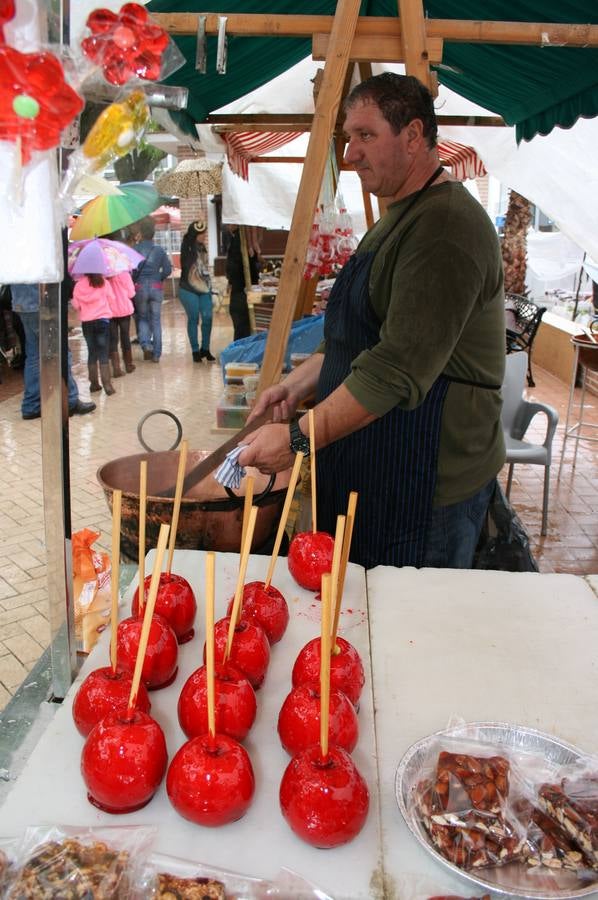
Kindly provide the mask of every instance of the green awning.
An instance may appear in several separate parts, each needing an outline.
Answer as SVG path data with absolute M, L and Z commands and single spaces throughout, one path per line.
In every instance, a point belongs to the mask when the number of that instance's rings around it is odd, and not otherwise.
M 579 117 L 595 117 L 598 113 L 598 48 L 543 47 L 499 44 L 459 43 L 445 41 L 442 64 L 437 70 L 439 81 L 455 92 L 502 116 L 508 124 L 515 125 L 518 139 L 530 140 L 536 134 L 546 134 L 556 126 L 570 128 Z M 229 37 L 227 75 L 216 75 L 216 37 L 208 37 L 208 74 L 200 75 L 194 70 L 195 36 L 175 38 L 188 63 L 170 78 L 170 83 L 187 86 L 190 93 L 188 113 L 194 122 L 203 122 L 209 113 L 264 84 L 311 53 L 311 41 L 306 39 Z M 598 0 L 430 0 L 424 6 L 429 18 L 585 24 L 598 24 Z M 217 13 L 334 14 L 336 3 L 329 0 L 271 0 L 225 0 L 206 4 L 201 11 Z M 149 12 L 198 12 L 198 4 L 189 0 L 150 0 Z M 397 16 L 397 0 L 363 0 L 361 15 Z

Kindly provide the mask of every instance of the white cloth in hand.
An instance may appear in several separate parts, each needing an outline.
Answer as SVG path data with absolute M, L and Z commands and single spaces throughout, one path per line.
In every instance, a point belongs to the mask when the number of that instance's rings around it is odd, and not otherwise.
M 217 470 L 214 477 L 221 484 L 226 487 L 238 489 L 246 472 L 245 470 L 237 461 L 239 456 L 242 451 L 247 445 L 241 444 L 227 454 L 224 461 Z

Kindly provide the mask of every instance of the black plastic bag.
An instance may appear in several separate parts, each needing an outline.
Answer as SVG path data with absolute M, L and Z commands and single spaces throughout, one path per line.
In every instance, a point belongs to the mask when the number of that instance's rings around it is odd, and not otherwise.
M 497 481 L 490 501 L 474 557 L 473 569 L 500 570 L 518 572 L 539 572 L 538 566 L 531 552 L 528 536 L 519 518 L 514 511 Z

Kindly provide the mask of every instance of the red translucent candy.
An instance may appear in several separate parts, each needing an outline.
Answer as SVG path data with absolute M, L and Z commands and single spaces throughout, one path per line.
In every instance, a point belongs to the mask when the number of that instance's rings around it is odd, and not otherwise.
M 82 751 L 81 770 L 84 781 L 88 789 L 88 798 L 92 804 L 107 812 L 115 814 L 131 812 L 141 808 L 150 801 L 164 776 L 167 765 L 167 751 L 164 735 L 158 723 L 146 713 L 136 710 L 129 720 L 124 713 L 111 712 L 95 726 L 89 735 Z
M 320 848 L 332 848 L 351 841 L 360 831 L 365 823 L 369 807 L 369 793 L 366 783 L 347 752 L 337 747 L 330 747 L 326 759 L 322 759 L 320 747 L 315 745 L 294 757 L 287 766 L 281 782 L 279 796 L 282 813 L 295 834 L 312 846 Z
M 268 640 L 262 628 L 249 620 L 242 620 L 236 626 L 231 649 L 230 662 L 246 676 L 254 689 L 258 689 L 262 684 L 269 665 L 270 653 Z M 230 618 L 226 617 L 215 623 L 214 632 L 215 656 L 217 661 L 223 660 L 227 642 Z M 204 647 L 204 663 L 205 661 L 205 645 Z
M 133 77 L 156 81 L 161 75 L 163 54 L 169 43 L 168 33 L 159 26 L 152 22 L 145 8 L 139 4 L 126 3 L 117 14 L 105 9 L 94 10 L 87 19 L 87 25 L 92 34 L 81 42 L 83 53 L 95 63 L 101 66 L 106 80 L 113 84 L 123 85 Z
M 84 107 L 84 100 L 65 82 L 63 68 L 59 61 L 53 54 L 45 52 L 24 54 L 6 45 L 0 45 L 0 56 L 0 140 L 15 142 L 20 138 L 21 144 L 21 157 L 23 164 L 28 163 L 33 152 L 51 149 L 59 145 L 61 133 Z
M 289 571 L 297 583 L 303 588 L 318 592 L 321 588 L 321 575 L 331 572 L 334 547 L 334 538 L 326 532 L 303 532 L 295 535 L 290 544 L 288 554 L 288 565 Z
M 178 665 L 178 648 L 176 636 L 169 624 L 162 617 L 154 615 L 152 619 L 141 677 L 147 688 L 153 690 L 165 687 L 172 683 L 176 676 Z M 131 674 L 134 670 L 143 622 L 141 618 L 131 617 L 120 621 L 117 631 L 117 667 Z
M 292 690 L 287 696 L 280 710 L 278 721 L 278 731 L 282 746 L 291 755 L 295 755 L 320 741 L 320 717 L 321 705 L 319 684 L 305 684 Z M 359 733 L 358 719 L 353 705 L 343 693 L 336 689 L 331 689 L 330 694 L 328 735 L 330 744 L 341 747 L 350 753 L 356 745 Z
M 227 736 L 216 733 L 215 738 L 205 735 L 194 738 L 183 745 L 176 754 L 168 769 L 166 784 L 168 796 L 173 806 L 181 816 L 203 826 L 215 827 L 235 821 L 242 817 L 250 805 L 255 789 L 254 775 L 250 759 L 246 751 L 238 742 Z
M 365 682 L 365 676 L 362 662 L 355 648 L 343 638 L 337 636 L 336 643 L 340 650 L 340 654 L 331 653 L 331 661 L 330 682 L 331 686 L 343 692 L 357 708 L 360 695 Z M 297 658 L 292 671 L 292 683 L 294 687 L 307 683 L 319 682 L 321 660 L 320 637 L 312 640 L 302 648 Z
M 238 669 L 228 663 L 215 665 L 215 728 L 218 733 L 227 735 L 241 742 L 246 737 L 254 722 L 257 709 L 255 693 L 248 679 Z M 205 667 L 199 667 L 187 680 L 180 694 L 177 708 L 179 723 L 187 737 L 191 738 L 208 732 L 207 695 L 207 673 Z
M 86 738 L 94 726 L 110 712 L 127 712 L 132 680 L 131 674 L 120 671 L 114 672 L 109 666 L 94 670 L 87 676 L 80 686 L 73 702 L 72 711 L 74 722 L 79 732 Z M 142 712 L 149 713 L 151 708 L 149 696 L 144 685 L 140 683 L 135 707 Z
M 161 572 L 154 612 L 166 619 L 176 634 L 179 645 L 185 643 L 195 635 L 193 626 L 197 608 L 195 597 L 192 588 L 186 579 L 179 575 Z M 139 591 L 137 587 L 132 602 L 132 616 L 137 616 L 139 612 Z M 147 602 L 151 580 L 151 574 L 144 579 L 144 598 Z
M 264 630 L 270 644 L 280 641 L 287 627 L 289 620 L 289 613 L 286 601 L 281 592 L 271 585 L 267 589 L 264 582 L 258 581 L 246 584 L 243 589 L 242 610 L 242 619 L 253 621 Z M 232 611 L 233 600 L 230 600 L 227 612 L 230 617 Z

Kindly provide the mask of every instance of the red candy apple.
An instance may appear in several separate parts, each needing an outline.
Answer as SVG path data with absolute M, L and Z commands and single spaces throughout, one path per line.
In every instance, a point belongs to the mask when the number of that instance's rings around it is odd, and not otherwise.
M 289 620 L 289 613 L 286 601 L 281 592 L 271 585 L 266 588 L 264 582 L 258 581 L 246 584 L 243 589 L 242 610 L 242 619 L 247 619 L 256 623 L 264 630 L 270 644 L 280 641 L 287 627 Z M 233 600 L 231 599 L 227 611 L 229 617 L 232 611 Z
M 288 569 L 295 580 L 301 587 L 318 592 L 321 588 L 321 575 L 331 572 L 334 547 L 334 539 L 329 533 L 316 531 L 317 532 L 304 532 L 296 534 L 290 544 L 288 554 Z
M 236 625 L 229 661 L 246 676 L 254 689 L 258 689 L 263 681 L 269 664 L 270 654 L 268 639 L 262 628 L 251 621 L 242 620 Z M 215 623 L 214 630 L 215 659 L 219 661 L 223 659 L 227 641 L 230 618 L 228 616 Z M 204 647 L 204 662 L 205 660 L 205 645 Z
M 177 752 L 168 769 L 166 785 L 170 801 L 180 815 L 198 824 L 211 827 L 223 825 L 241 818 L 249 806 L 254 793 L 255 783 L 251 761 L 245 749 L 236 741 L 225 735 L 217 734 L 213 737 L 207 734 L 194 738 L 183 745 Z
M 256 700 L 254 691 L 248 679 L 231 663 L 215 663 L 215 726 L 217 733 L 227 735 L 241 742 L 252 727 L 256 714 Z M 204 665 L 190 675 L 181 692 L 178 703 L 178 718 L 182 729 L 189 739 L 208 732 L 207 691 L 207 671 Z
M 283 747 L 292 756 L 317 743 L 320 739 L 320 684 L 312 683 L 295 688 L 288 694 L 280 710 L 278 721 L 278 732 Z M 340 691 L 334 688 L 330 689 L 329 718 L 329 743 L 341 747 L 350 753 L 357 743 L 359 731 L 357 715 L 351 701 Z
M 160 616 L 154 615 L 152 618 L 141 677 L 143 682 L 149 690 L 165 687 L 172 683 L 177 674 L 178 648 L 176 635 L 168 623 Z M 137 655 L 143 622 L 141 618 L 131 617 L 121 621 L 118 625 L 117 634 L 117 666 L 123 671 L 133 673 Z
M 191 587 L 187 580 L 179 575 L 161 572 L 154 613 L 160 615 L 169 623 L 176 635 L 179 645 L 189 641 L 194 635 L 194 623 L 197 607 L 195 597 Z M 139 613 L 139 588 L 137 588 L 132 601 L 132 614 L 136 617 Z M 144 580 L 144 600 L 147 601 L 152 576 L 148 575 Z
M 294 832 L 307 843 L 320 848 L 332 848 L 348 842 L 358 834 L 366 821 L 369 805 L 369 793 L 366 783 L 347 752 L 337 747 L 330 747 L 327 756 L 323 760 L 319 745 L 314 745 L 293 758 L 284 773 L 280 787 L 280 804 L 283 815 Z
M 79 732 L 86 738 L 94 726 L 110 712 L 115 711 L 127 712 L 132 680 L 132 676 L 128 673 L 120 671 L 113 672 L 112 667 L 108 666 L 91 671 L 80 686 L 73 702 L 72 711 L 74 722 Z M 142 712 L 149 713 L 151 706 L 147 690 L 144 685 L 140 684 L 137 696 L 136 708 Z
M 167 751 L 164 735 L 158 723 L 146 713 L 136 710 L 130 716 L 125 712 L 111 712 L 93 728 L 87 739 L 82 752 L 81 763 L 81 772 L 88 791 L 88 798 L 91 803 L 106 812 L 117 814 L 138 810 L 149 802 L 157 789 L 166 771 L 167 765 Z
M 331 653 L 331 665 L 330 680 L 331 688 L 337 688 L 347 696 L 354 706 L 358 707 L 359 698 L 365 681 L 364 670 L 360 657 L 355 648 L 348 641 L 337 636 L 336 643 L 340 649 L 340 654 Z M 319 637 L 308 642 L 299 653 L 292 671 L 292 683 L 294 687 L 307 683 L 319 681 L 321 660 L 320 645 Z

